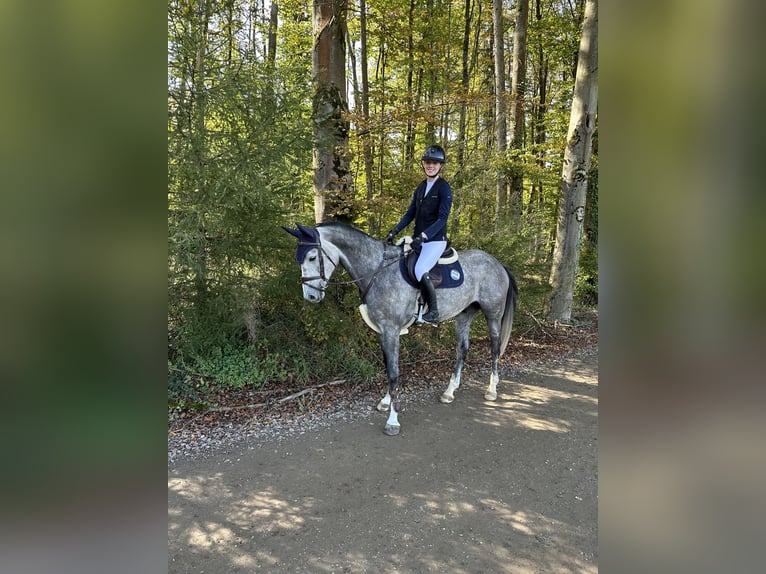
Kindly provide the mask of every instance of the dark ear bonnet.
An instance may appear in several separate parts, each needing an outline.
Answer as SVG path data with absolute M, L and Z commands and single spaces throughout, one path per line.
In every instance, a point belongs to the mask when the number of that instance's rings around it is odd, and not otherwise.
M 319 235 L 316 229 L 304 226 L 299 223 L 296 223 L 297 229 L 293 229 L 282 226 L 283 229 L 298 239 L 298 247 L 296 253 L 296 259 L 299 264 L 302 264 L 308 252 L 313 249 L 319 246 Z

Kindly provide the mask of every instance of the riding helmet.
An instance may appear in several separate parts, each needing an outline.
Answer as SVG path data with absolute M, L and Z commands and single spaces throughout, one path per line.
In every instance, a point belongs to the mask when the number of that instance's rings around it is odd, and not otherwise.
M 440 146 L 435 144 L 429 146 L 425 151 L 420 161 L 435 161 L 444 164 L 446 161 L 446 157 L 444 149 Z

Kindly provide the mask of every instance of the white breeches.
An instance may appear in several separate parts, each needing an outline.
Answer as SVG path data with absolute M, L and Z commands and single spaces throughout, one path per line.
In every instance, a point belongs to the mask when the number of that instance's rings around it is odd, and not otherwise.
M 422 243 L 421 252 L 415 266 L 415 274 L 418 281 L 420 281 L 423 274 L 427 272 L 436 265 L 437 262 L 446 247 L 447 243 L 446 241 L 433 241 Z

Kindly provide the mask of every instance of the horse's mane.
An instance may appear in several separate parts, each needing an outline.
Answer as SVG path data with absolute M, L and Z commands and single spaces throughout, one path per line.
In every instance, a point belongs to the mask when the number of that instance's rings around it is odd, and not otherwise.
M 357 233 L 369 238 L 374 239 L 374 238 L 365 232 L 351 225 L 338 221 L 329 221 L 327 222 L 323 222 L 316 225 L 316 228 L 327 227 L 333 227 L 337 228 L 344 229 Z

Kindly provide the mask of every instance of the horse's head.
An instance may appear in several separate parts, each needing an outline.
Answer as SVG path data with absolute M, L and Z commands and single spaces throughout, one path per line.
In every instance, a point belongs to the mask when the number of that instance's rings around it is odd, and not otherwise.
M 303 286 L 303 295 L 306 300 L 313 303 L 318 303 L 324 298 L 325 290 L 337 264 L 330 256 L 327 251 L 327 246 L 322 245 L 319 233 L 316 228 L 309 228 L 296 222 L 297 229 L 288 228 L 283 226 L 283 229 L 298 239 L 298 247 L 296 253 L 296 259 L 301 267 L 301 282 Z

